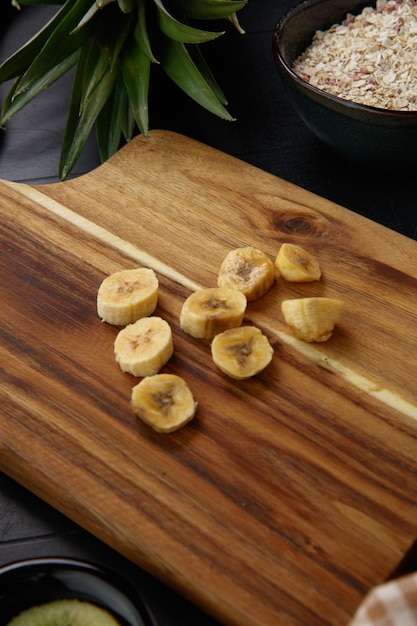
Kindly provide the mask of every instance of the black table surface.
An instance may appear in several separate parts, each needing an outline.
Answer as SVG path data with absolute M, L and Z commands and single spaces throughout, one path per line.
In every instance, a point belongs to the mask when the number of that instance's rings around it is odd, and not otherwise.
M 156 69 L 152 84 L 150 111 L 150 128 L 169 129 L 199 140 L 367 217 L 410 238 L 417 237 L 417 180 L 412 170 L 378 171 L 360 168 L 344 161 L 317 140 L 294 112 L 284 92 L 274 64 L 271 41 L 274 24 L 295 0 L 250 0 L 238 16 L 246 34 L 242 36 L 226 22 L 226 34 L 216 41 L 204 44 L 203 51 L 229 100 L 229 109 L 237 121 L 225 122 L 206 112 L 186 97 Z M 0 565 L 27 558 L 50 556 L 73 557 L 112 567 L 135 582 L 161 626 L 185 625 L 214 626 L 215 622 L 198 609 L 126 560 L 0 472 Z M 57 182 L 59 155 L 66 117 L 72 78 L 71 73 L 58 81 L 10 121 L 5 130 L 0 130 L 0 179 L 32 183 Z M 9 0 L 0 0 L 0 61 L 31 37 L 56 10 L 55 6 L 25 7 L 18 11 L 10 6 Z M 93 135 L 70 176 L 79 176 L 100 165 Z M 0 87 L 0 100 L 5 97 L 9 84 Z

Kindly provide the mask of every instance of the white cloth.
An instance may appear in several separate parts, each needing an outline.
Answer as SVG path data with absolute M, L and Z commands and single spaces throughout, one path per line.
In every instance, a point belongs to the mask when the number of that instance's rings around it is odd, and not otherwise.
M 377 586 L 369 592 L 355 614 L 349 626 L 417 626 L 417 573 L 413 573 Z

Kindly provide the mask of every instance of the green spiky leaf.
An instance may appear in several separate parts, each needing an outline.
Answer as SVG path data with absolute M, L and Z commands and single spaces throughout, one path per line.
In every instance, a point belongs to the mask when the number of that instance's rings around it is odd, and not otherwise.
M 142 52 L 141 48 L 137 45 L 134 39 L 126 49 L 122 61 L 122 71 L 124 80 L 135 120 L 142 134 L 147 135 L 149 128 L 149 122 L 148 99 L 150 72 L 151 62 L 147 55 Z
M 120 10 L 124 13 L 131 13 L 137 6 L 137 0 L 117 0 Z
M 32 61 L 26 71 L 22 76 L 17 85 L 15 90 L 16 94 L 22 93 L 31 87 L 32 84 L 38 82 L 43 75 L 51 71 L 53 67 L 61 63 L 68 57 L 78 50 L 91 35 L 92 30 L 86 26 L 75 33 L 72 32 L 91 0 L 76 0 L 66 15 L 59 21 L 43 46 L 39 52 Z
M 0 125 L 4 125 L 8 120 L 21 110 L 32 100 L 57 80 L 76 64 L 79 54 L 78 50 L 71 55 L 56 65 L 49 71 L 41 75 L 38 80 L 33 82 L 27 90 L 18 94 L 16 92 L 16 88 L 19 83 L 19 79 L 15 81 L 14 85 L 8 94 L 3 104 L 0 119 Z
M 215 32 L 205 31 L 198 28 L 194 28 L 175 19 L 166 9 L 161 0 L 154 0 L 157 9 L 158 21 L 162 32 L 169 38 L 182 43 L 201 43 L 212 40 L 224 34 L 224 31 L 220 32 Z
M 161 65 L 167 74 L 187 95 L 209 111 L 226 120 L 233 121 L 232 117 L 222 104 L 214 91 L 201 73 L 192 59 L 184 44 L 167 38 L 161 38 L 160 54 L 159 54 Z
M 138 9 L 138 19 L 134 31 L 134 37 L 136 42 L 139 46 L 144 54 L 146 54 L 151 62 L 156 63 L 158 62 L 153 52 L 151 42 L 151 33 L 153 29 L 153 24 L 154 20 L 152 14 L 149 18 L 149 13 L 146 2 L 140 2 Z
M 73 6 L 76 0 L 67 0 L 62 8 L 54 17 L 27 42 L 12 55 L 1 64 L 0 69 L 0 83 L 22 75 L 27 69 L 41 50 L 53 32 L 62 22 Z
M 96 132 L 97 144 L 101 161 L 104 162 L 114 154 L 119 148 L 122 142 L 124 135 L 124 130 L 126 123 L 129 123 L 128 112 L 128 96 L 124 82 L 119 80 L 116 84 L 111 95 L 97 117 L 96 124 Z
M 216 20 L 228 17 L 240 10 L 246 5 L 248 0 L 178 0 L 184 15 L 192 19 L 203 20 Z
M 85 88 L 85 84 L 88 78 L 85 74 L 85 63 L 82 62 L 82 53 L 81 55 L 74 81 L 69 113 L 62 146 L 59 171 L 60 178 L 64 180 L 68 176 L 83 150 L 90 133 L 99 114 L 107 102 L 114 88 L 117 73 L 109 70 L 94 87 L 87 101 L 83 101 L 83 95 Z
M 0 65 L 0 83 L 15 79 L 3 104 L 0 120 L 3 124 L 75 65 L 76 68 L 59 164 L 59 176 L 66 178 L 76 163 L 94 126 L 100 158 L 103 162 L 112 155 L 124 141 L 130 140 L 137 131 L 147 135 L 149 127 L 149 114 L 148 107 L 151 70 L 162 68 L 172 81 L 190 97 L 210 112 L 226 120 L 233 120 L 226 108 L 227 101 L 203 55 L 201 48 L 203 44 L 225 34 L 225 30 L 208 30 L 201 28 L 201 20 L 230 20 L 242 32 L 235 13 L 245 6 L 246 0 L 11 0 L 15 6 L 54 3 L 61 6 L 47 24 L 25 44 Z

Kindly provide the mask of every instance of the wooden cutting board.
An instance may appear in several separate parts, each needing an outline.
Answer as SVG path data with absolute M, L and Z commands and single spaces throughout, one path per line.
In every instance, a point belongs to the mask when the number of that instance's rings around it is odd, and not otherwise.
M 41 186 L 0 182 L 0 318 L 0 469 L 134 562 L 162 580 L 228 626 L 337 626 L 346 624 L 369 588 L 387 579 L 417 536 L 417 425 L 416 344 L 417 244 L 315 195 L 188 138 L 164 131 L 153 131 L 147 139 L 139 137 L 94 172 L 67 182 Z M 267 334 L 274 348 L 274 360 L 262 374 L 245 382 L 232 381 L 217 371 L 211 360 L 209 343 L 187 337 L 179 328 L 178 319 L 183 300 L 198 286 L 214 286 L 220 263 L 230 249 L 250 244 L 275 257 L 282 242 L 300 243 L 319 258 L 323 275 L 319 283 L 289 284 L 278 278 L 268 295 L 247 307 L 247 318 Z M 174 328 L 175 355 L 164 370 L 185 377 L 199 404 L 195 420 L 170 436 L 155 433 L 135 418 L 129 407 L 131 387 L 138 381 L 119 370 L 112 353 L 117 329 L 98 321 L 95 294 L 102 279 L 115 270 L 140 266 L 153 267 L 161 283 L 158 311 Z M 306 344 L 294 339 L 281 318 L 280 303 L 286 297 L 333 295 L 345 301 L 345 316 L 331 339 L 325 344 Z

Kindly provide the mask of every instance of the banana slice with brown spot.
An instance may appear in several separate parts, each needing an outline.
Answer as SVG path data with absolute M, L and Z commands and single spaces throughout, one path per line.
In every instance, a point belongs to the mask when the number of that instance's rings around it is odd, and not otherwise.
M 328 340 L 331 336 L 336 325 L 340 320 L 343 309 L 343 302 L 337 299 L 322 297 L 312 297 L 308 298 L 292 299 L 283 301 L 281 305 L 282 314 L 286 323 L 291 329 L 295 336 L 307 342 L 323 342 Z
M 133 323 L 140 318 L 149 316 L 154 312 L 157 305 L 159 284 L 157 277 L 152 269 L 144 268 L 138 268 L 118 271 L 108 276 L 102 281 L 97 294 L 97 309 L 98 315 L 103 321 L 113 325 L 122 326 Z
M 222 372 L 235 379 L 247 379 L 261 372 L 271 361 L 273 354 L 273 349 L 267 337 L 262 333 L 260 329 L 252 326 L 241 326 L 241 327 L 228 330 L 215 336 L 211 345 L 212 358 L 215 364 Z
M 138 377 L 144 377 L 156 374 L 167 362 L 173 354 L 174 350 L 171 328 L 167 322 L 158 316 L 152 316 L 139 319 L 134 323 L 127 326 L 118 333 L 114 343 L 114 351 L 116 359 L 122 371 Z
M 195 416 L 197 404 L 188 385 L 181 377 L 171 374 L 156 374 L 156 375 L 145 378 L 132 389 L 131 404 L 132 409 L 139 418 L 158 432 L 169 433 L 177 430 L 189 422 Z
M 310 253 L 300 246 L 288 243 L 284 243 L 280 248 L 275 261 L 275 266 L 282 278 L 287 281 L 292 282 L 309 282 L 319 280 L 321 276 L 321 269 L 318 260 Z
M 210 339 L 220 332 L 241 325 L 246 310 L 247 300 L 244 294 L 232 288 L 207 288 L 196 291 L 187 298 L 183 304 L 180 316 L 180 325 L 183 331 L 196 338 L 206 339 Z
M 232 288 L 242 292 L 246 297 L 248 301 L 253 301 L 258 299 L 266 293 L 274 283 L 275 277 L 274 265 L 270 258 L 262 251 L 250 246 L 235 249 L 229 252 L 221 264 L 218 276 L 218 286 Z

